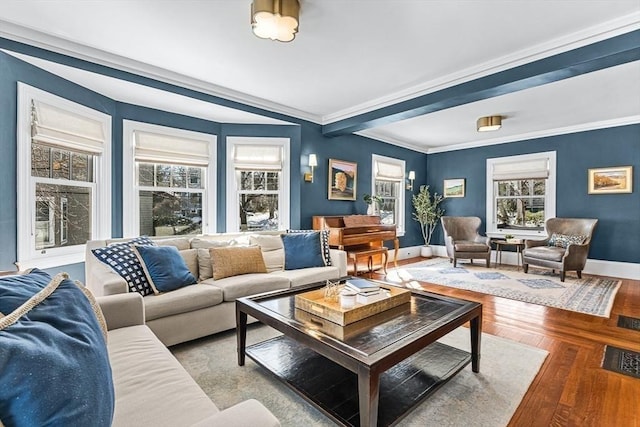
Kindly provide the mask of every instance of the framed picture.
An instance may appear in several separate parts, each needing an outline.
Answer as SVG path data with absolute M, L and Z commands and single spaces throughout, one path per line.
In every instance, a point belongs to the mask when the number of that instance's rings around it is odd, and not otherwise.
M 328 190 L 328 200 L 356 200 L 357 163 L 333 159 L 329 159 Z
M 446 198 L 465 197 L 465 179 L 464 178 L 460 179 L 448 179 L 444 180 L 443 193 L 444 197 Z
M 596 168 L 588 170 L 588 194 L 594 194 L 630 193 L 632 193 L 633 166 L 621 166 L 620 167 Z

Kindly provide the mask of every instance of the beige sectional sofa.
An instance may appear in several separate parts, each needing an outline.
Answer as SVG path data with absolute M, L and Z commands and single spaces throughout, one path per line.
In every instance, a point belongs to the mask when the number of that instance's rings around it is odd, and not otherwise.
M 157 245 L 171 245 L 177 248 L 194 276 L 198 279 L 198 284 L 155 295 L 148 295 L 143 298 L 147 325 L 166 347 L 236 327 L 234 299 L 245 296 L 292 287 L 328 279 L 335 279 L 346 276 L 347 266 L 345 251 L 330 249 L 331 266 L 306 268 L 295 270 L 285 270 L 280 251 L 277 247 L 271 247 L 269 242 L 279 236 L 278 232 L 219 234 L 190 237 L 152 238 Z M 253 244 L 261 247 L 268 273 L 243 274 L 215 280 L 210 275 L 209 247 Z M 128 287 L 124 279 L 108 266 L 94 256 L 92 249 L 130 240 L 126 239 L 96 240 L 87 242 L 85 265 L 85 281 L 90 290 L 97 296 L 124 293 L 128 293 Z
M 99 297 L 98 301 L 107 324 L 108 332 L 108 341 L 107 345 L 115 390 L 115 406 L 112 426 L 177 426 L 276 427 L 281 424 L 262 404 L 253 399 L 242 402 L 221 411 L 200 388 L 180 364 L 144 323 L 144 306 L 142 296 L 136 293 L 123 293 L 123 294 Z

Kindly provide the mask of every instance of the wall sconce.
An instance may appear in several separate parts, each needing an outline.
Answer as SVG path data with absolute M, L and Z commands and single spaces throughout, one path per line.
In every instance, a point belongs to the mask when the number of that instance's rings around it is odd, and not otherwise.
M 316 154 L 309 154 L 308 166 L 309 166 L 311 171 L 310 173 L 308 172 L 304 174 L 304 181 L 313 183 L 314 168 L 317 166 L 317 158 Z
M 406 185 L 406 190 L 411 191 L 413 190 L 413 185 L 415 178 L 415 171 L 409 171 L 408 177 L 408 181 L 409 181 Z

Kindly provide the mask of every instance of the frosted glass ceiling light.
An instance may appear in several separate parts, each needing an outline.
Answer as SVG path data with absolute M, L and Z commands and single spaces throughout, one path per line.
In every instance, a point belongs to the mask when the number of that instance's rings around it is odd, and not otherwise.
M 299 5 L 298 0 L 253 0 L 252 5 L 251 16 L 253 32 L 257 37 L 285 42 L 289 42 L 293 40 L 298 31 L 299 19 Z
M 502 116 L 496 115 L 498 116 L 492 116 L 482 117 L 477 120 L 477 131 L 479 132 L 490 131 L 494 131 L 500 129 L 501 127 Z

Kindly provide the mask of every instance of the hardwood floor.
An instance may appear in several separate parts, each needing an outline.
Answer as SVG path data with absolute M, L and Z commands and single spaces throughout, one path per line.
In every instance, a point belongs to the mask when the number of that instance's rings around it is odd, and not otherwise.
M 605 344 L 640 352 L 640 331 L 617 327 L 618 314 L 640 318 L 640 280 L 624 280 L 615 299 L 610 318 L 604 318 L 516 301 L 493 296 L 426 283 L 422 284 L 424 290 L 483 303 L 483 332 L 502 337 L 547 350 L 549 354 L 510 422 L 508 426 L 549 426 L 640 427 L 640 379 L 605 370 L 601 366 Z M 398 262 L 404 264 L 421 260 L 417 258 Z M 384 279 L 384 274 L 374 274 L 373 278 Z

